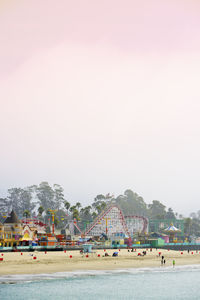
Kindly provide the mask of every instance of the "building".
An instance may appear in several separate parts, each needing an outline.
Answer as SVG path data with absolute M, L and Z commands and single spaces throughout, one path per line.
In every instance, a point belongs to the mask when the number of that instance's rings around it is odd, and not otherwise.
M 3 224 L 3 226 L 1 226 L 1 235 L 3 235 L 3 239 L 1 243 L 3 247 L 14 247 L 18 246 L 21 242 L 22 238 L 22 234 L 23 226 L 21 222 L 18 218 L 15 212 L 12 210 L 11 214 L 5 220 Z
M 4 238 L 4 227 L 2 223 L 0 223 L 0 247 L 3 246 Z

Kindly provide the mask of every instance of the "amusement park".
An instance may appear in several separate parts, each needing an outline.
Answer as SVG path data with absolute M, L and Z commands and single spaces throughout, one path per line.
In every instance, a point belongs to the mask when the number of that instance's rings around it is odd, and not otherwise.
M 74 218 L 69 219 L 67 225 L 60 230 L 56 229 L 55 222 L 56 214 L 56 210 L 49 210 L 49 214 L 48 225 L 37 218 L 19 218 L 13 209 L 7 217 L 1 218 L 0 229 L 0 251 L 13 251 L 22 250 L 27 251 L 36 250 L 51 250 L 75 249 L 84 250 L 87 244 L 89 248 L 97 249 L 108 248 L 106 249 L 125 248 L 168 248 L 176 249 L 177 246 L 184 248 L 193 247 L 198 247 L 198 243 L 189 243 L 186 237 L 184 241 L 183 228 L 183 221 L 176 219 L 173 224 L 171 219 L 150 220 L 146 217 L 137 215 L 124 215 L 120 207 L 115 203 L 111 203 L 105 207 L 103 211 L 91 222 L 82 222 Z

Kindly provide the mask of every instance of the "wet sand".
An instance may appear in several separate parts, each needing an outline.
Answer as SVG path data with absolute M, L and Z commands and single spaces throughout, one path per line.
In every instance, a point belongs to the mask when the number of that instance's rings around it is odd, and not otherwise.
M 109 250 L 105 251 L 111 256 L 107 257 L 104 257 L 104 250 L 97 250 L 93 253 L 87 255 L 90 257 L 86 257 L 86 254 L 82 255 L 79 251 L 63 251 L 47 252 L 45 255 L 45 252 L 23 252 L 22 256 L 20 252 L 6 253 L 0 254 L 3 259 L 0 263 L 0 275 L 23 274 L 33 274 L 50 273 L 71 271 L 84 270 L 108 270 L 119 269 L 134 268 L 157 267 L 161 267 L 161 256 L 165 257 L 166 262 L 165 266 L 171 266 L 174 259 L 176 265 L 185 265 L 200 264 L 200 251 L 194 251 L 189 253 L 184 250 L 182 255 L 180 251 L 153 249 L 151 253 L 149 249 L 146 256 L 138 256 L 138 252 L 142 254 L 143 249 L 137 250 L 137 252 L 130 252 L 126 249 L 119 250 Z M 112 257 L 112 253 L 118 251 L 118 257 Z M 32 259 L 34 255 L 37 259 Z M 161 255 L 159 258 L 159 253 L 161 251 Z M 71 254 L 72 258 L 69 258 Z

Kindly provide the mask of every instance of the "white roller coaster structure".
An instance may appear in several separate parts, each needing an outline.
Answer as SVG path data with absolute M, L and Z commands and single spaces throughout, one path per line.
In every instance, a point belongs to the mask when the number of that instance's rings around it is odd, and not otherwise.
M 148 228 L 148 219 L 142 216 L 124 216 L 121 210 L 116 204 L 112 204 L 104 210 L 86 230 L 84 234 L 86 236 L 98 236 L 102 234 L 103 233 L 110 237 L 110 236 L 122 233 L 126 236 L 130 237 L 135 233 L 143 233 L 147 232 Z

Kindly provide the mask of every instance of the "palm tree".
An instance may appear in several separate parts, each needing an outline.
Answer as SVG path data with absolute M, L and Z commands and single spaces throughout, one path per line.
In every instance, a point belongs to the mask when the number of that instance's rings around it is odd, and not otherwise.
M 73 219 L 76 219 L 78 222 L 80 220 L 79 211 L 75 208 L 72 213 L 73 213 L 72 217 L 73 215 Z
M 81 203 L 79 202 L 77 202 L 76 205 L 75 205 L 78 210 L 79 210 L 80 206 L 81 208 Z
M 26 223 L 27 222 L 27 218 L 30 217 L 30 211 L 28 210 L 24 210 L 23 215 L 26 219 Z
M 68 201 L 65 201 L 64 205 L 66 210 L 67 210 L 67 213 L 71 205 L 70 204 Z
M 42 207 L 41 205 L 38 209 L 38 212 L 41 217 L 44 211 L 43 205 Z
M 70 210 L 70 211 L 72 214 L 75 209 L 76 211 L 76 206 L 71 206 L 69 210 Z

